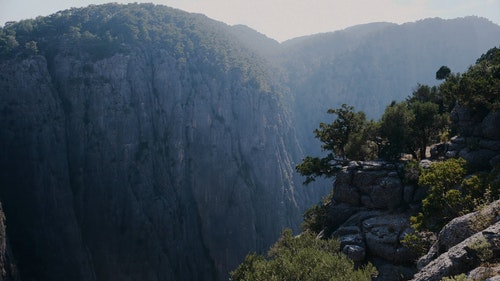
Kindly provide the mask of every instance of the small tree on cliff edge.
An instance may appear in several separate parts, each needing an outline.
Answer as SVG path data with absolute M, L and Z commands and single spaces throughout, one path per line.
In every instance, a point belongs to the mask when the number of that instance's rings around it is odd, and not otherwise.
M 326 156 L 322 158 L 307 156 L 296 168 L 301 175 L 306 176 L 305 184 L 312 182 L 317 176 L 332 177 L 338 171 L 340 162 L 349 159 L 363 160 L 370 158 L 374 155 L 373 150 L 368 143 L 374 129 L 373 130 L 374 122 L 367 122 L 366 117 L 364 112 L 354 112 L 354 107 L 343 104 L 339 109 L 329 109 L 327 113 L 337 115 L 337 118 L 331 123 L 320 123 L 319 128 L 314 131 L 316 138 L 320 139 L 323 151 L 327 152 Z

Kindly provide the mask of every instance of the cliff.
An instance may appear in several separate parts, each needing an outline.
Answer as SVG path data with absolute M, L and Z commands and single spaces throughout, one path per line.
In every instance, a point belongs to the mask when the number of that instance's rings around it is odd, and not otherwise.
M 103 50 L 99 40 L 77 41 L 70 47 L 55 33 L 46 33 L 38 39 L 37 52 L 22 52 L 0 62 L 0 124 L 0 145 L 3 149 L 0 158 L 0 193 L 7 219 L 7 228 L 23 279 L 54 280 L 221 280 L 248 252 L 266 249 L 285 227 L 296 226 L 300 218 L 299 205 L 304 203 L 294 191 L 291 155 L 298 150 L 288 119 L 280 101 L 280 89 L 263 76 L 265 68 L 238 46 L 222 25 L 202 17 L 150 5 L 108 6 L 70 11 L 38 23 L 40 29 L 73 24 L 74 17 L 90 14 L 91 18 L 86 24 L 100 26 L 93 21 L 106 13 L 114 13 L 114 19 L 132 12 L 150 16 L 154 21 L 153 13 L 162 13 L 165 21 L 157 25 L 170 31 L 154 42 L 135 41 L 117 32 L 116 40 L 123 40 L 113 52 Z M 87 32 L 98 37 L 99 31 L 89 26 Z M 186 22 L 191 22 L 191 29 L 179 28 Z M 148 34 L 154 37 L 152 28 Z
M 418 57 L 428 53 L 395 50 L 381 53 L 387 38 L 402 43 L 409 36 L 421 36 L 419 32 L 407 35 L 406 30 L 436 30 L 421 23 L 400 26 L 381 24 L 324 35 L 329 39 L 319 43 L 315 37 L 299 39 L 306 45 L 280 44 L 243 26 L 231 27 L 202 16 L 151 4 L 107 5 L 62 11 L 50 16 L 10 24 L 0 30 L 0 196 L 5 216 L 0 233 L 0 262 L 4 264 L 2 275 L 5 279 L 42 280 L 224 280 L 248 252 L 265 251 L 285 227 L 298 228 L 301 211 L 317 201 L 322 190 L 301 188 L 293 166 L 303 157 L 302 147 L 313 148 L 310 131 L 323 119 L 324 112 L 349 95 L 348 89 L 355 84 L 356 108 L 361 109 L 375 99 L 381 103 L 394 96 L 379 94 L 380 89 L 407 94 L 405 82 L 418 80 L 419 73 L 393 67 L 390 75 L 408 73 L 403 79 L 381 79 L 364 75 L 414 57 L 434 71 L 438 67 Z M 338 180 L 345 180 L 344 191 L 336 194 L 336 200 L 351 205 L 347 208 L 332 208 L 331 213 L 337 215 L 347 212 L 343 223 L 346 235 L 366 233 L 362 245 L 344 242 L 343 246 L 360 246 L 371 256 L 380 248 L 387 248 L 382 260 L 392 262 L 400 250 L 397 236 L 407 230 L 408 222 L 395 214 L 401 200 L 411 205 L 418 191 L 400 184 L 400 167 L 371 165 L 369 178 L 357 178 L 364 164 L 353 163 Z M 477 48 L 466 44 L 455 44 L 457 57 L 470 61 L 495 42 L 498 25 L 468 19 L 464 25 L 477 27 L 477 34 L 469 29 L 459 37 L 464 43 L 476 42 L 465 38 L 493 31 Z M 350 211 L 361 211 L 367 215 L 351 223 Z M 361 93 L 366 89 L 374 89 L 364 99 Z M 360 248 L 350 247 L 346 251 L 360 253 Z M 371 78 L 361 87 L 362 77 Z M 370 186 L 362 186 L 359 181 L 368 181 Z M 355 193 L 357 199 L 344 199 Z M 385 218 L 382 224 L 376 216 Z

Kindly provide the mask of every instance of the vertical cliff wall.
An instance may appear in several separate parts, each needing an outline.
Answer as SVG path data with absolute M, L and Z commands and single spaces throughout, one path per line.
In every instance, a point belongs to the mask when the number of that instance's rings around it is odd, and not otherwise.
M 220 31 L 223 25 L 203 19 L 207 27 L 196 34 L 178 35 L 188 29 L 168 27 L 172 41 L 120 45 L 115 53 L 103 52 L 93 43 L 66 45 L 63 41 L 55 47 L 40 40 L 38 55 L 22 53 L 0 62 L 0 124 L 0 186 L 12 244 L 24 277 L 41 280 L 223 280 L 248 252 L 266 249 L 277 237 L 284 227 L 298 225 L 300 218 L 299 208 L 293 188 L 293 168 L 291 155 L 298 150 L 286 112 L 281 104 L 280 90 L 262 74 L 266 71 L 252 55 L 227 44 L 234 44 Z M 166 10 L 174 16 L 181 12 Z M 180 14 L 189 22 L 190 16 Z
M 297 224 L 292 218 L 300 218 L 292 189 L 292 168 L 286 146 L 287 125 L 279 107 L 278 99 L 272 92 L 264 92 L 238 79 L 238 70 L 221 73 L 190 70 L 161 50 L 138 50 L 125 55 L 118 54 L 103 60 L 90 63 L 84 58 L 60 55 L 53 59 L 50 72 L 45 57 L 37 56 L 2 64 L 1 71 L 3 98 L 0 104 L 2 113 L 1 148 L 2 192 L 16 249 L 22 258 L 21 266 L 30 268 L 34 275 L 48 278 L 80 280 L 175 280 L 209 280 L 218 273 L 228 272 L 248 251 L 265 248 L 274 240 L 283 227 Z

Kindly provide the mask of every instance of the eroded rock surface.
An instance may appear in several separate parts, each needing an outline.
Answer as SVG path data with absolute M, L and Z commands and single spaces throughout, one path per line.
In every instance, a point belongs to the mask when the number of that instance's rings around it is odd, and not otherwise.
M 334 184 L 333 198 L 329 208 L 327 227 L 321 235 L 325 236 L 330 234 L 340 240 L 342 251 L 356 261 L 360 261 L 363 256 L 377 266 L 379 273 L 377 280 L 402 280 L 401 276 L 411 277 L 414 272 L 414 268 L 411 264 L 417 256 L 401 245 L 402 240 L 407 233 L 411 231 L 409 219 L 410 213 L 406 211 L 410 204 L 417 204 L 420 199 L 420 193 L 416 191 L 417 187 L 403 184 L 401 179 L 402 167 L 395 164 L 383 162 L 351 162 L 337 175 Z M 394 275 L 394 272 L 400 272 L 401 274 Z

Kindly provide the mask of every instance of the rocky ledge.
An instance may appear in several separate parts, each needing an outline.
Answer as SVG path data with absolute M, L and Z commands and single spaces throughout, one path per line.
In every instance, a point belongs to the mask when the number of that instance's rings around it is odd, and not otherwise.
M 438 239 L 431 248 L 428 254 L 421 258 L 418 262 L 419 271 L 411 281 L 429 281 L 440 280 L 444 277 L 457 275 L 466 273 L 469 278 L 476 280 L 499 280 L 491 277 L 500 276 L 500 266 L 499 262 L 500 252 L 500 200 L 494 202 L 480 210 L 454 219 L 443 228 L 438 235 Z
M 385 162 L 351 162 L 338 173 L 334 182 L 334 190 L 328 211 L 326 226 L 320 234 L 319 237 L 336 237 L 340 242 L 342 251 L 354 261 L 361 264 L 369 260 L 378 268 L 379 274 L 375 281 L 412 280 L 440 280 L 444 277 L 465 273 L 476 281 L 500 274 L 499 269 L 495 264 L 500 256 L 500 201 L 495 202 L 476 212 L 454 219 L 442 229 L 428 254 L 420 258 L 416 267 L 417 254 L 412 252 L 401 243 L 405 236 L 412 231 L 409 218 L 417 209 L 426 192 L 423 188 L 403 182 L 403 165 Z M 428 161 L 421 161 L 421 166 L 429 165 Z
M 370 261 L 376 265 L 379 271 L 378 280 L 399 280 L 402 275 L 406 280 L 411 278 L 415 271 L 413 263 L 417 257 L 402 245 L 401 241 L 407 233 L 411 231 L 409 219 L 412 207 L 417 205 L 421 201 L 424 191 L 412 185 L 405 185 L 403 181 L 403 165 L 386 162 L 373 161 L 369 162 L 352 161 L 338 173 L 334 182 L 334 192 L 329 207 L 326 225 L 320 236 L 325 237 L 334 237 L 339 239 L 343 252 L 356 262 Z

